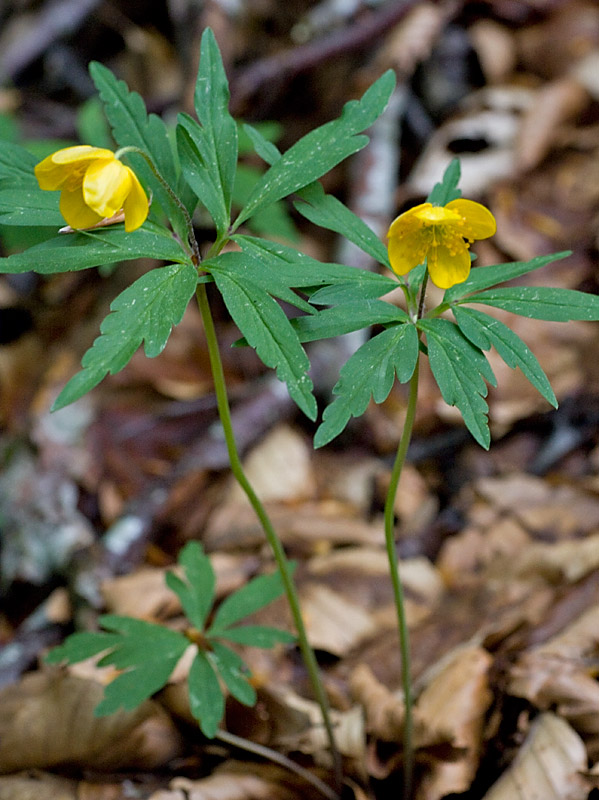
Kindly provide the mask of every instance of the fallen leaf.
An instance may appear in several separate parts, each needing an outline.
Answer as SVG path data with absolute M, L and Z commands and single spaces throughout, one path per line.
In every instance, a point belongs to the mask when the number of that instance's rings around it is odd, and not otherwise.
M 587 768 L 587 759 L 583 741 L 566 721 L 551 713 L 544 713 L 535 720 L 525 741 L 512 764 L 484 796 L 483 800 L 586 800 L 591 785 L 580 775 Z
M 152 769 L 166 763 L 180 752 L 181 742 L 179 734 L 164 710 L 155 702 L 148 700 L 131 713 L 121 710 L 106 717 L 95 717 L 92 712 L 102 698 L 103 688 L 99 683 L 72 676 L 59 670 L 27 674 L 19 683 L 7 687 L 0 692 L 0 774 L 25 769 L 69 765 L 104 770 L 126 768 Z

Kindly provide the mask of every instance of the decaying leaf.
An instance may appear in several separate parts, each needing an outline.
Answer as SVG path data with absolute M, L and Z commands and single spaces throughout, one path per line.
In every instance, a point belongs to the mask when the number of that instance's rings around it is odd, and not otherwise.
M 154 701 L 147 701 L 132 712 L 120 711 L 107 717 L 98 718 L 93 716 L 93 710 L 102 698 L 103 688 L 99 683 L 68 675 L 64 672 L 53 671 L 30 673 L 17 684 L 6 687 L 0 694 L 0 774 L 31 768 L 48 768 L 63 765 L 100 769 L 138 768 L 151 769 L 163 764 L 179 754 L 181 743 L 179 734 L 168 716 Z
M 426 773 L 417 792 L 417 800 L 437 800 L 452 792 L 462 792 L 468 789 L 477 769 L 482 745 L 481 738 L 485 716 L 492 699 L 489 683 L 489 672 L 492 662 L 490 654 L 481 647 L 473 646 L 459 649 L 421 694 L 416 705 L 419 723 L 424 728 L 432 731 L 441 730 L 449 737 L 453 747 L 459 749 L 462 754 L 450 762 L 436 761 Z
M 565 720 L 551 713 L 543 713 L 533 724 L 527 738 L 513 763 L 485 795 L 483 800 L 586 800 L 590 786 L 581 773 L 586 769 L 587 763 L 585 748 L 581 739 Z

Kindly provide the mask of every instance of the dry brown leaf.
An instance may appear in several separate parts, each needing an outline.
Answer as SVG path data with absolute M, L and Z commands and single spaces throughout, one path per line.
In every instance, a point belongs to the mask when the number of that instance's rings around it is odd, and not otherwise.
M 363 639 L 376 631 L 376 624 L 371 613 L 363 609 L 361 605 L 350 601 L 347 597 L 322 585 L 314 583 L 307 583 L 300 587 L 300 598 L 308 635 L 311 645 L 340 657 L 348 653 Z
M 314 497 L 316 487 L 312 459 L 312 450 L 303 436 L 287 425 L 279 425 L 268 434 L 249 454 L 244 461 L 244 469 L 249 481 L 257 494 L 263 502 L 300 502 Z M 249 501 L 237 483 L 232 481 L 230 486 L 229 495 L 223 502 L 243 505 Z
M 480 19 L 469 27 L 469 34 L 488 84 L 499 84 L 506 81 L 516 64 L 516 52 L 514 38 L 511 32 L 505 27 L 490 19 Z
M 485 795 L 483 800 L 586 800 L 590 787 L 589 783 L 581 775 L 587 768 L 587 758 L 583 742 L 578 735 L 565 720 L 552 713 L 544 713 L 535 720 L 527 737 L 513 763 Z
M 588 609 L 556 636 L 524 653 L 511 670 L 509 691 L 516 696 L 524 697 L 541 709 L 557 708 L 558 712 L 568 720 L 579 733 L 597 738 L 599 734 L 599 684 L 589 673 L 587 665 L 595 660 L 599 645 L 599 605 Z M 591 746 L 594 751 L 597 746 L 596 740 Z
M 557 582 L 564 580 L 569 583 L 575 582 L 599 566 L 599 534 L 594 534 L 583 539 L 549 544 L 535 543 L 521 551 L 512 566 L 513 573 L 519 576 L 523 576 L 535 574 L 540 575 L 551 581 Z
M 448 735 L 454 747 L 463 750 L 461 757 L 450 762 L 435 762 L 424 776 L 416 795 L 419 800 L 437 800 L 453 792 L 459 793 L 468 790 L 478 766 L 481 749 L 481 739 L 485 716 L 492 699 L 488 676 L 492 660 L 487 650 L 475 646 L 458 649 L 454 656 L 423 691 L 418 699 L 416 707 L 419 723 L 426 729 L 436 732 L 441 730 Z
M 333 501 L 318 503 L 307 502 L 293 508 L 277 504 L 265 504 L 273 525 L 285 545 L 294 552 L 317 553 L 328 552 L 334 545 L 362 544 L 379 545 L 381 541 L 381 528 L 379 523 L 369 523 L 356 516 L 355 508 Z M 207 550 L 226 550 L 261 546 L 264 541 L 263 531 L 252 510 L 244 505 L 224 505 L 219 507 L 210 517 L 203 539 Z
M 546 156 L 555 140 L 556 130 L 559 125 L 582 111 L 589 102 L 589 96 L 579 82 L 570 78 L 563 78 L 557 81 L 546 84 L 538 90 L 530 106 L 525 112 L 522 118 L 516 141 L 516 156 L 518 169 L 525 171 L 534 168 Z
M 76 781 L 55 776 L 47 773 L 35 771 L 8 776 L 0 776 L 0 800 L 80 800 Z
M 554 539 L 567 538 L 577 535 L 588 534 L 599 527 L 599 498 L 571 486 L 563 485 L 554 486 L 540 478 L 522 473 L 515 473 L 504 477 L 479 479 L 476 486 L 477 491 L 500 509 L 512 513 L 524 526 L 530 532 Z
M 172 794 L 160 793 L 151 796 L 149 800 L 221 800 L 297 800 L 306 796 L 304 784 L 302 792 L 299 788 L 293 788 L 294 779 L 278 770 L 262 765 L 249 767 L 240 764 L 236 771 L 223 770 L 200 780 L 192 780 L 182 777 L 177 777 L 171 782 Z
M 0 694 L 0 772 L 5 773 L 31 768 L 47 768 L 59 765 L 71 765 L 100 769 L 138 768 L 151 769 L 165 763 L 179 753 L 181 745 L 180 737 L 169 717 L 157 703 L 148 700 L 133 712 L 119 711 L 106 717 L 94 718 L 93 711 L 102 698 L 103 688 L 99 683 L 68 675 L 60 670 L 27 674 L 19 683 L 6 687 Z
M 369 734 L 384 741 L 401 741 L 405 714 L 405 706 L 403 698 L 392 692 L 377 679 L 368 665 L 360 664 L 352 672 L 349 681 L 350 689 L 355 700 L 363 707 L 366 718 L 366 727 Z

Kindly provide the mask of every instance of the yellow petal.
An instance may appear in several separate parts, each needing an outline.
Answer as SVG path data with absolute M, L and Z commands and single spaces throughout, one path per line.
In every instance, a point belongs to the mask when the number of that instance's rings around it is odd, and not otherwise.
M 442 289 L 447 289 L 466 280 L 470 271 L 471 260 L 468 248 L 464 245 L 463 249 L 459 250 L 456 254 L 452 255 L 446 247 L 442 246 L 431 247 L 428 254 L 427 261 L 428 269 L 431 280 L 437 286 Z
M 458 212 L 465 222 L 464 226 L 460 228 L 460 232 L 465 236 L 471 240 L 485 239 L 495 234 L 496 230 L 496 222 L 494 217 L 490 211 L 483 205 L 473 201 L 465 199 L 457 199 L 447 204 L 445 208 Z
M 94 160 L 99 159 L 114 158 L 114 154 L 110 151 L 105 149 L 92 147 L 87 145 L 82 145 L 62 149 L 48 156 L 35 166 L 34 172 L 42 190 L 55 190 L 62 189 L 66 182 L 79 173 L 82 179 L 86 167 Z M 73 190 L 79 181 L 74 181 L 69 188 Z
M 125 231 L 130 232 L 140 227 L 145 221 L 148 215 L 149 208 L 146 194 L 135 174 L 130 168 L 125 167 L 130 174 L 131 182 L 131 189 L 123 205 L 125 216 Z
M 100 221 L 103 218 L 87 206 L 84 200 L 81 185 L 73 190 L 63 189 L 60 198 L 60 210 L 65 220 L 72 228 L 81 229 L 90 227 Z
M 404 275 L 419 264 L 424 262 L 427 253 L 428 245 L 428 240 L 421 230 L 415 230 L 399 236 L 393 236 L 389 238 L 388 248 L 389 258 L 393 271 L 400 275 Z
M 83 181 L 83 196 L 86 204 L 103 218 L 111 216 L 123 207 L 124 202 L 131 188 L 131 182 L 130 171 L 119 161 L 113 157 L 111 160 L 100 160 L 92 162 L 86 171 Z
M 413 207 L 397 217 L 392 223 L 387 234 L 388 237 L 398 236 L 423 226 L 423 222 L 415 216 L 419 211 L 432 208 L 432 204 L 428 203 L 424 203 Z

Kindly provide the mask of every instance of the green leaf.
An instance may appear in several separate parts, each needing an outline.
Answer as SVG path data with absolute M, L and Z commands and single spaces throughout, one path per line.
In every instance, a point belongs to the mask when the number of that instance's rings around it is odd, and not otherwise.
M 360 347 L 349 359 L 341 370 L 339 380 L 332 391 L 338 397 L 325 410 L 322 423 L 316 432 L 313 445 L 317 448 L 326 444 L 342 432 L 351 417 L 358 417 L 363 414 L 372 396 L 376 403 L 382 403 L 390 392 L 396 375 L 401 383 L 409 381 L 416 366 L 419 348 L 417 331 L 413 324 L 407 323 L 392 326 L 375 336 Z
M 215 174 L 213 162 L 214 155 L 211 151 L 211 143 L 205 132 L 193 118 L 184 114 L 180 114 L 178 119 L 177 132 L 177 144 L 182 170 L 188 185 L 196 196 L 208 211 L 220 236 L 224 235 L 229 225 L 229 213 L 218 173 Z
M 460 303 L 472 303 L 488 305 L 530 318 L 565 322 L 571 320 L 579 320 L 590 321 L 599 320 L 599 296 L 574 290 L 531 286 L 503 287 L 479 293 L 472 297 L 461 299 Z
M 187 638 L 182 634 L 162 626 L 137 619 L 112 615 L 104 615 L 98 620 L 103 627 L 116 633 L 112 648 L 98 663 L 99 667 L 110 665 L 125 671 L 107 685 L 103 699 L 94 712 L 99 716 L 115 713 L 121 706 L 127 710 L 133 709 L 165 685 L 179 660 L 189 645 Z
M 178 561 L 185 573 L 185 581 L 169 570 L 166 575 L 166 584 L 179 598 L 185 614 L 191 623 L 201 631 L 203 631 L 206 619 L 214 601 L 215 587 L 215 574 L 209 558 L 204 553 L 201 544 L 195 541 L 191 541 L 185 545 L 179 554 Z
M 462 415 L 466 425 L 478 443 L 488 450 L 490 443 L 490 436 L 487 417 L 488 407 L 484 399 L 489 391 L 484 379 L 496 386 L 495 378 L 485 355 L 464 336 L 453 322 L 443 319 L 424 319 L 419 321 L 418 327 L 426 333 L 430 366 L 443 398 L 447 404 L 458 408 Z
M 531 383 L 550 404 L 557 408 L 558 403 L 549 381 L 537 359 L 527 346 L 510 328 L 500 321 L 480 311 L 462 306 L 456 306 L 453 310 L 458 326 L 464 335 L 475 345 L 484 350 L 489 350 L 492 345 L 506 364 L 512 368 L 518 367 Z
M 210 269 L 230 315 L 250 346 L 254 348 L 264 364 L 276 370 L 277 377 L 287 384 L 289 394 L 299 407 L 310 419 L 314 419 L 317 413 L 316 402 L 312 394 L 312 383 L 307 374 L 310 365 L 307 357 L 288 319 L 276 301 L 260 287 L 248 280 L 240 279 L 237 275 L 220 270 L 213 260 Z
M 54 192 L 43 192 L 35 185 L 27 184 L 18 188 L 0 189 L 0 223 L 5 225 L 62 227 L 66 224 L 62 215 L 59 210 L 59 194 Z
M 460 198 L 462 193 L 458 188 L 461 172 L 460 161 L 456 158 L 451 161 L 445 171 L 441 182 L 436 184 L 426 200 L 436 206 L 444 206 L 452 200 Z
M 244 625 L 239 627 L 228 628 L 218 635 L 227 640 L 239 644 L 268 649 L 279 643 L 286 644 L 290 644 L 295 643 L 296 637 L 292 634 L 286 631 L 266 626 L 256 625 Z
M 322 286 L 328 288 L 328 284 L 350 284 L 356 287 L 357 296 L 377 297 L 397 287 L 398 283 L 394 279 L 345 265 L 337 264 L 323 263 L 304 254 L 289 246 L 255 237 L 236 235 L 233 239 L 245 253 L 249 253 L 272 264 L 281 282 L 290 287 L 302 288 Z M 360 294 L 361 290 L 368 295 Z
M 247 706 L 253 706 L 256 701 L 256 693 L 253 687 L 248 681 L 249 671 L 242 659 L 233 651 L 219 642 L 212 642 L 211 659 L 220 675 L 230 692 L 238 701 Z
M 201 730 L 207 738 L 213 738 L 216 734 L 224 713 L 224 699 L 221 687 L 214 669 L 204 652 L 198 651 L 190 669 L 188 680 L 188 687 L 191 713 L 199 722 Z
M 164 349 L 173 325 L 179 323 L 198 282 L 195 268 L 188 263 L 157 268 L 145 274 L 119 295 L 111 304 L 111 312 L 103 321 L 100 328 L 101 334 L 82 358 L 83 369 L 68 382 L 55 401 L 53 409 L 61 408 L 81 397 L 99 383 L 108 373 L 115 374 L 127 364 L 141 343 L 145 341 L 145 352 L 148 357 L 155 357 Z
M 98 97 L 94 96 L 84 102 L 77 111 L 76 122 L 77 133 L 80 141 L 93 146 L 108 149 L 114 149 L 114 143 L 102 103 Z
M 0 140 L 0 181 L 7 180 L 13 185 L 16 183 L 31 183 L 37 186 L 37 182 L 33 170 L 39 159 L 27 150 L 19 145 Z
M 401 322 L 407 322 L 409 318 L 405 311 L 383 301 L 377 300 L 363 299 L 365 300 L 352 301 L 321 311 L 316 315 L 295 318 L 291 322 L 301 342 L 311 341 L 338 336 L 376 324 L 385 324 Z
M 241 283 L 248 281 L 272 296 L 277 297 L 294 306 L 310 314 L 315 313 L 315 309 L 293 291 L 287 281 L 297 278 L 296 274 L 288 274 L 278 269 L 278 259 L 264 251 L 259 253 L 230 251 L 221 254 L 202 263 L 203 268 L 210 271 L 216 269 L 226 273 Z
M 370 87 L 360 101 L 352 101 L 346 104 L 339 119 L 329 122 L 305 135 L 279 158 L 263 176 L 234 224 L 233 229 L 249 218 L 260 208 L 284 197 L 313 182 L 349 156 L 367 145 L 368 137 L 359 134 L 371 125 L 384 110 L 395 84 L 395 75 L 390 69 Z
M 49 651 L 44 658 L 45 663 L 52 664 L 64 662 L 71 664 L 77 663 L 114 648 L 120 640 L 120 635 L 103 631 L 93 632 L 84 631 L 72 634 L 60 645 Z
M 245 155 L 255 150 L 257 152 L 254 142 L 254 135 L 257 137 L 260 143 L 265 143 L 267 147 L 272 146 L 276 155 L 275 159 L 281 155 L 276 146 L 272 143 L 280 139 L 283 131 L 283 126 L 278 122 L 271 120 L 255 123 L 252 125 L 238 121 L 238 143 L 239 155 Z M 268 159 L 263 159 L 270 163 Z
M 148 115 L 143 99 L 137 92 L 129 91 L 125 82 L 117 79 L 109 69 L 96 61 L 89 64 L 90 74 L 104 104 L 104 109 L 115 139 L 120 147 L 135 146 L 147 153 L 166 182 L 174 189 L 177 185 L 177 169 L 167 129 L 163 121 L 155 114 Z M 163 210 L 181 237 L 185 240 L 186 234 L 186 225 L 181 210 L 140 154 L 130 153 L 126 155 L 136 173 L 157 199 Z
M 334 196 L 326 194 L 319 183 L 314 183 L 299 191 L 303 202 L 293 203 L 298 212 L 316 225 L 340 234 L 349 240 L 379 263 L 391 269 L 386 247 L 373 230 L 359 217 Z
M 238 145 L 237 124 L 228 111 L 228 105 L 230 96 L 228 83 L 220 52 L 212 30 L 208 27 L 204 32 L 201 39 L 200 62 L 194 97 L 195 109 L 209 143 L 210 162 L 208 166 L 221 188 L 227 213 L 230 214 L 232 194 L 238 155 Z
M 258 127 L 247 124 L 243 124 L 243 129 L 251 143 L 256 154 L 271 166 L 282 157 L 281 152 L 271 139 L 268 139 Z
M 260 209 L 248 222 L 248 228 L 255 232 L 283 238 L 291 242 L 298 241 L 299 234 L 288 212 L 285 204 L 281 200 L 273 204 Z M 239 164 L 236 174 L 233 195 L 233 204 L 238 208 L 242 207 L 250 195 L 256 183 L 263 173 L 254 168 Z
M 189 259 L 175 239 L 159 226 L 147 222 L 143 227 L 127 234 L 123 226 L 100 232 L 83 231 L 71 234 L 62 234 L 22 252 L 0 259 L 0 274 L 13 273 L 20 273 L 32 271 L 43 274 L 48 274 L 86 269 L 117 261 L 125 261 L 140 258 L 147 258 L 184 263 Z
M 444 303 L 453 303 L 466 295 L 484 290 L 497 284 L 506 282 L 524 275 L 542 267 L 547 264 L 571 255 L 571 251 L 565 251 L 553 254 L 537 257 L 525 262 L 514 262 L 483 267 L 476 267 L 472 269 L 466 281 L 455 285 L 446 291 L 443 299 Z M 474 301 L 471 297 L 467 299 Z
M 342 283 L 338 282 L 315 291 L 310 298 L 310 302 L 314 305 L 326 305 L 349 304 L 376 299 L 399 287 L 398 280 L 362 269 L 353 268 L 355 272 L 355 278 L 352 282 Z
M 264 575 L 253 579 L 244 586 L 226 598 L 217 609 L 214 619 L 207 635 L 212 636 L 222 635 L 225 629 L 254 613 L 272 602 L 284 593 L 284 587 L 279 571 L 268 575 Z

